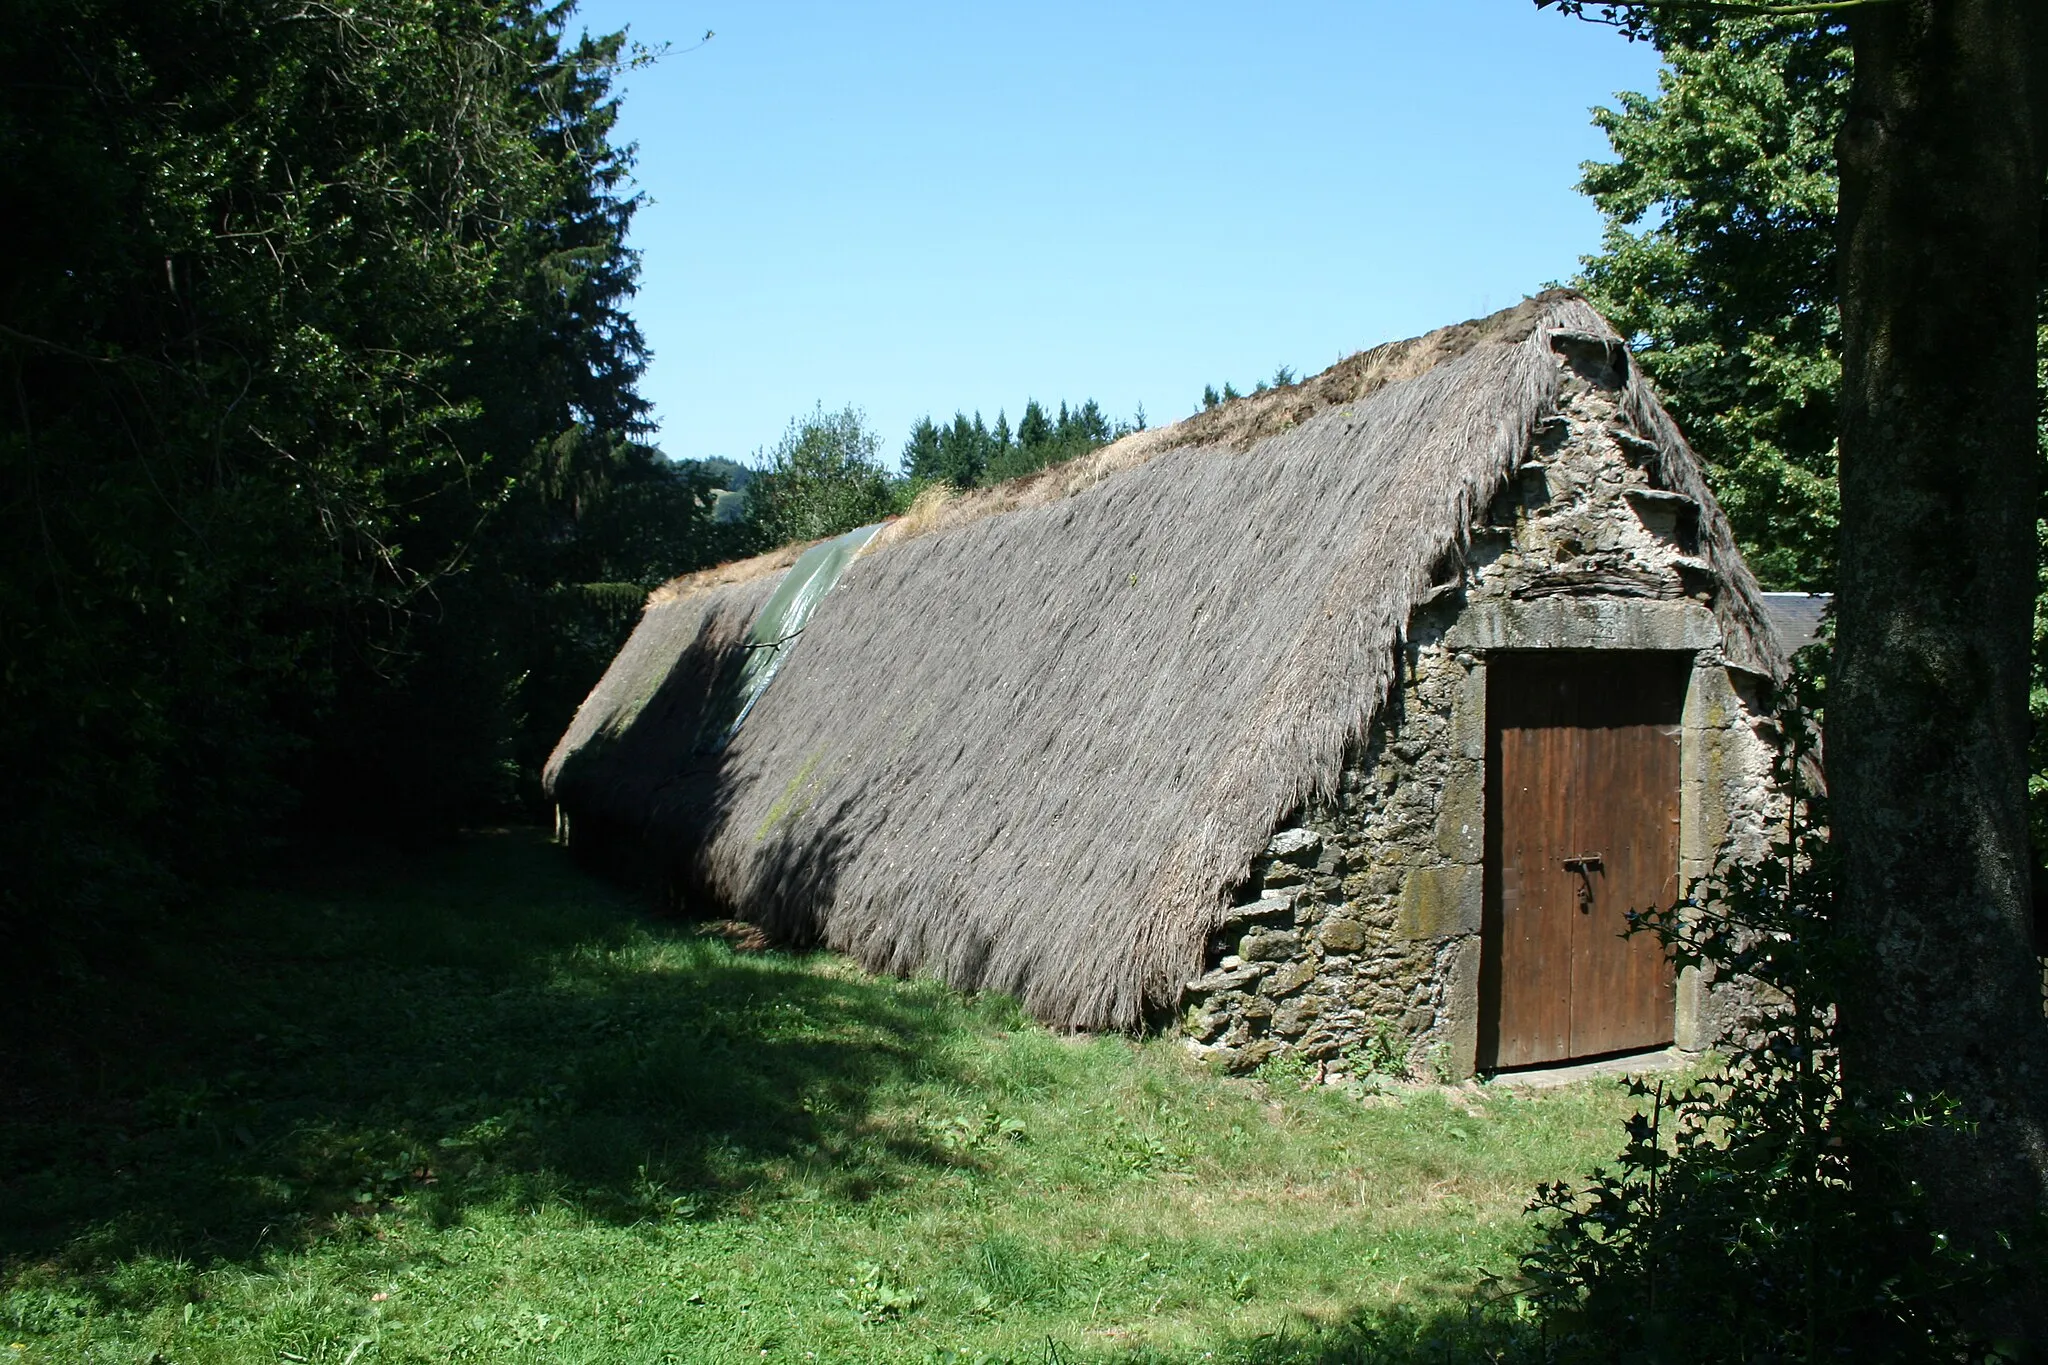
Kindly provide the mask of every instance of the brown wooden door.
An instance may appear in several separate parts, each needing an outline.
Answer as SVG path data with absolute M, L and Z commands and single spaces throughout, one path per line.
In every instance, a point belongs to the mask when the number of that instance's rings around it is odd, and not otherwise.
M 1491 655 L 1488 665 L 1488 832 L 1480 1066 L 1513 1067 L 1665 1045 L 1673 1039 L 1673 973 L 1660 945 L 1648 933 L 1622 938 L 1627 910 L 1671 903 L 1677 892 L 1680 722 L 1691 657 L 1668 653 L 1555 651 Z

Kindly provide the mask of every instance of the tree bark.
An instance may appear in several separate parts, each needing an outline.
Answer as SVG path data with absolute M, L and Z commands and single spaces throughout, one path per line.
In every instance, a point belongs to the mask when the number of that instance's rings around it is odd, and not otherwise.
M 1868 955 L 1843 994 L 1840 1033 L 1845 1077 L 1866 1094 L 1956 1101 L 1973 1129 L 1937 1125 L 1906 1130 L 1882 1153 L 1925 1188 L 1934 1218 L 1961 1243 L 1997 1258 L 2001 1231 L 2029 1240 L 2048 1203 L 2048 1042 L 2040 964 L 2032 951 L 2027 810 L 2029 649 L 2036 566 L 2036 287 L 2048 129 L 2048 7 L 2039 0 L 1901 0 L 1854 13 L 1855 89 L 1840 146 L 1844 368 L 1839 457 L 1841 504 L 1836 653 L 1827 723 L 1835 838 L 1843 856 L 1842 922 Z M 2048 1295 L 2013 1286 L 1965 1307 L 1978 1329 L 2048 1354 Z

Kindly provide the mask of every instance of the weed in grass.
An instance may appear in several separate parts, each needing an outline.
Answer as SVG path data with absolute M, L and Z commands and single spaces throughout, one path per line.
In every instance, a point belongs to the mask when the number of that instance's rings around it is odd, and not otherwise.
M 1027 1134 L 1022 1120 L 1005 1117 L 992 1107 L 986 1107 L 977 1115 L 930 1116 L 924 1122 L 925 1129 L 939 1146 L 951 1151 L 987 1153 L 997 1151 L 1007 1144 L 1023 1142 Z
M 1277 1089 L 1306 1089 L 1318 1072 L 1317 1063 L 1294 1051 L 1268 1055 L 1253 1071 L 1253 1075 L 1268 1086 Z
M 8 1012 L 0 1161 L 0 1350 L 25 1361 L 556 1361 L 982 1361 L 1444 1359 L 1401 1344 L 1464 1329 L 1461 1300 L 1483 1271 L 1512 1265 L 1528 1191 L 1603 1157 L 1627 1101 L 1614 1086 L 1533 1097 L 1404 1089 L 1377 1100 L 1205 1073 L 1172 1041 L 1056 1037 L 1023 1018 L 1012 1000 L 866 976 L 833 956 L 746 955 L 657 920 L 577 873 L 537 836 L 510 832 L 376 872 L 345 863 L 193 916 L 176 941 L 139 944 L 88 991 L 46 992 Z
M 835 1295 L 852 1310 L 861 1323 L 871 1325 L 886 1321 L 922 1304 L 927 1296 L 923 1286 L 906 1287 L 897 1283 L 892 1272 L 876 1262 L 860 1263 L 846 1279 L 846 1286 Z

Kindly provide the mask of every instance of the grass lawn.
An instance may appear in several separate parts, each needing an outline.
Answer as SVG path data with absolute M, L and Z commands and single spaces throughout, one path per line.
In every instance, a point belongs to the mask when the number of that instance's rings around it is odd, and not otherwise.
M 1002 997 L 967 997 L 927 982 L 876 981 L 830 955 L 737 954 L 578 872 L 536 832 L 479 834 L 438 855 L 300 867 L 290 888 L 244 893 L 42 999 L 16 991 L 7 1004 L 0 1140 L 0 1361 L 268 1362 L 483 1361 L 963 1361 L 1443 1359 L 1439 1345 L 1414 1346 L 1433 1320 L 1456 1323 L 1480 1274 L 1508 1269 L 1529 1231 L 1520 1211 L 1538 1181 L 1579 1173 L 1616 1150 L 1629 1099 L 1612 1083 L 1526 1096 L 1483 1086 L 1376 1096 L 1302 1085 L 1297 1073 L 1231 1079 L 1205 1073 L 1171 1040 L 1055 1036 Z

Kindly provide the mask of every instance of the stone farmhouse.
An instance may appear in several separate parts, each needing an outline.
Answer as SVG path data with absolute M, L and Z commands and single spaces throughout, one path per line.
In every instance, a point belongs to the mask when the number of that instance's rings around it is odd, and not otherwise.
M 1668 904 L 1719 860 L 1758 854 L 1772 818 L 1770 696 L 1787 671 L 1786 649 L 1693 455 L 1611 327 L 1576 293 L 1554 290 L 1490 317 L 1360 353 L 1301 383 L 1237 400 L 997 488 L 926 496 L 906 518 L 668 583 L 559 743 L 546 774 L 570 846 L 593 863 L 658 886 L 689 912 L 747 920 L 782 942 L 831 946 L 877 971 L 934 974 L 956 987 L 1010 992 L 1046 1023 L 1077 1029 L 1178 1028 L 1194 1050 L 1233 1070 L 1289 1054 L 1344 1067 L 1368 1050 L 1447 1077 L 1661 1047 L 1705 1048 L 1732 1025 L 1731 994 L 1671 969 L 1652 939 L 1621 936 L 1628 909 Z

